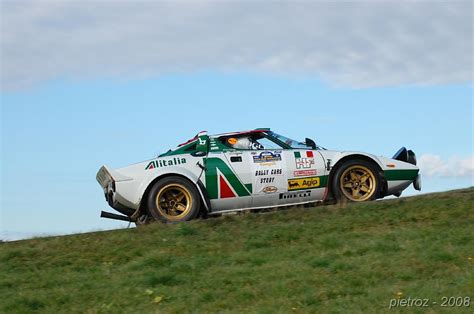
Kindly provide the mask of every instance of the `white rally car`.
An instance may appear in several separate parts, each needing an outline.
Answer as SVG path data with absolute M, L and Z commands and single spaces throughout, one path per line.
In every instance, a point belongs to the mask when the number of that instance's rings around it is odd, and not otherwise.
M 115 170 L 102 166 L 97 174 L 97 180 L 103 189 L 108 204 L 123 215 L 102 212 L 102 217 L 131 221 L 141 225 L 151 219 L 167 222 L 185 221 L 203 215 L 248 209 L 269 208 L 333 200 L 359 202 L 377 199 L 392 195 L 399 196 L 412 182 L 416 190 L 421 190 L 421 183 L 415 155 L 412 151 L 402 148 L 391 159 L 360 152 L 326 150 L 307 138 L 304 143 L 293 140 L 267 129 L 257 129 L 249 131 L 228 133 L 208 136 L 206 132 L 201 132 L 192 139 L 153 159 Z

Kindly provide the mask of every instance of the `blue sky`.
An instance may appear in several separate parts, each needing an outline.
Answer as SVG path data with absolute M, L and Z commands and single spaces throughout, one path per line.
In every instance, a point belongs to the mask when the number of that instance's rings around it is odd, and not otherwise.
M 473 132 L 472 29 L 465 26 L 473 19 L 461 1 L 446 13 L 442 6 L 419 7 L 391 2 L 385 6 L 361 4 L 367 10 L 359 17 L 360 7 L 334 7 L 325 3 L 310 8 L 324 13 L 316 26 L 313 17 L 305 18 L 305 7 L 272 5 L 265 15 L 257 15 L 249 4 L 226 7 L 202 1 L 197 14 L 191 3 L 165 6 L 171 12 L 166 24 L 151 28 L 146 23 L 149 11 L 162 15 L 162 6 L 140 11 L 133 5 L 129 14 L 130 1 L 112 9 L 106 2 L 96 2 L 95 11 L 74 2 L 64 5 L 42 4 L 32 10 L 2 1 L 2 37 L 1 144 L 1 204 L 0 239 L 15 239 L 41 235 L 72 233 L 123 227 L 127 224 L 98 218 L 99 211 L 108 207 L 94 175 L 102 164 L 118 167 L 150 158 L 190 138 L 202 129 L 212 133 L 266 127 L 293 138 L 312 137 L 319 145 L 336 150 L 359 150 L 390 157 L 403 145 L 413 149 L 422 164 L 424 193 L 473 186 Z M 297 22 L 281 26 L 276 24 L 285 14 L 301 17 Z M 329 27 L 343 20 L 346 28 L 358 31 L 341 34 Z M 419 25 L 418 18 L 437 15 L 436 24 Z M 387 12 L 387 17 L 376 30 L 373 26 L 380 12 Z M 277 32 L 283 27 L 293 29 L 291 33 Z M 243 27 L 229 28 L 230 20 Z M 404 195 L 417 194 L 411 187 Z M 118 23 L 117 17 L 123 16 L 126 23 Z M 425 47 L 437 48 L 423 54 Z M 119 31 L 123 24 L 133 27 Z M 308 44 L 305 38 L 314 39 L 314 44 Z M 345 36 L 343 40 L 334 40 L 338 35 Z M 323 35 L 319 29 L 328 29 Z M 168 45 L 154 44 L 165 41 Z M 280 45 L 282 41 L 292 45 Z

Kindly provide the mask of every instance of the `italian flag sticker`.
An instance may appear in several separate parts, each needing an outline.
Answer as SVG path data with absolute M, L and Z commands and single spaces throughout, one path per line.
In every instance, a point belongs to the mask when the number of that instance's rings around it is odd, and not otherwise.
M 312 151 L 306 151 L 306 157 L 309 158 L 313 158 L 314 156 Z M 301 158 L 301 153 L 299 152 L 294 152 L 295 159 L 296 158 Z

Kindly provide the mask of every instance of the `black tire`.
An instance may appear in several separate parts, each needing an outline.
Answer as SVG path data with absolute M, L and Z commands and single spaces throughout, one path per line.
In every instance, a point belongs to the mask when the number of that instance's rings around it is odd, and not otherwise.
M 170 176 L 162 179 L 155 183 L 148 194 L 147 207 L 149 214 L 156 220 L 167 223 L 174 222 L 188 221 L 193 219 L 199 214 L 200 208 L 200 198 L 197 190 L 193 183 L 184 178 L 176 176 Z
M 333 195 L 338 202 L 358 202 L 374 200 L 378 197 L 381 187 L 381 180 L 379 172 L 376 166 L 372 163 L 358 159 L 345 161 L 336 171 L 333 177 L 332 188 Z

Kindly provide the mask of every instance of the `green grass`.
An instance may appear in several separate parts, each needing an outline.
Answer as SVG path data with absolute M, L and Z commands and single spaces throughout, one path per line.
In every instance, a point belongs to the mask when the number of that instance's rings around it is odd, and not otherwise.
M 474 299 L 474 212 L 473 207 L 474 193 L 471 189 L 394 200 L 337 206 L 322 206 L 308 209 L 300 208 L 268 213 L 234 215 L 173 225 L 155 224 L 142 228 L 0 243 L 0 313 L 54 312 L 91 313 L 167 312 L 215 312 L 219 311 L 272 313 L 335 312 L 386 312 L 391 299 L 402 293 L 401 298 L 427 298 L 438 303 L 427 308 L 410 308 L 416 312 L 454 310 L 438 306 L 443 296 L 468 296 Z M 473 313 L 472 304 L 470 308 L 455 308 L 459 312 Z M 407 310 L 400 307 L 393 312 Z

